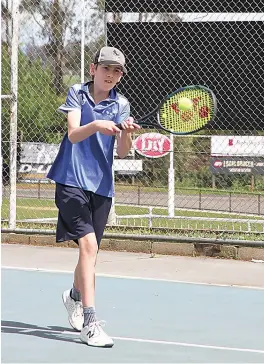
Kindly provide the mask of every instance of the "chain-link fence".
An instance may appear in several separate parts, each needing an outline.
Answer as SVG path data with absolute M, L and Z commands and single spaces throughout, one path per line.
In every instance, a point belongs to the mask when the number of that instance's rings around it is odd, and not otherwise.
M 157 5 L 141 2 L 110 2 L 82 0 L 38 0 L 2 0 L 2 56 L 1 113 L 3 172 L 2 228 L 17 229 L 54 230 L 56 222 L 57 210 L 54 204 L 54 185 L 46 177 L 67 127 L 66 119 L 56 110 L 64 102 L 69 87 L 76 83 L 89 81 L 89 66 L 97 50 L 104 44 L 120 48 L 126 54 L 128 73 L 117 88 L 129 99 L 133 116 L 138 117 L 154 108 L 166 94 L 183 85 L 200 84 L 208 86 L 216 93 L 219 107 L 218 116 L 211 127 L 192 136 L 172 137 L 156 130 L 142 130 L 133 136 L 134 146 L 128 157 L 121 161 L 115 153 L 114 167 L 116 193 L 107 231 L 119 232 L 203 237 L 256 240 L 261 240 L 264 229 L 264 131 L 264 126 L 263 51 L 264 16 L 257 2 L 242 6 L 247 13 L 230 13 L 237 10 L 237 1 L 208 4 L 190 2 L 187 9 L 176 8 L 174 2 L 164 1 Z M 18 51 L 18 67 L 16 67 L 16 47 Z M 18 79 L 16 92 L 16 70 Z

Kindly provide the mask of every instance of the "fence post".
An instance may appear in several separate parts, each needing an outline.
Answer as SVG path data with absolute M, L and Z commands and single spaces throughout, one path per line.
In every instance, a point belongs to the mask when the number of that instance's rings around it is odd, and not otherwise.
M 82 84 L 84 82 L 85 74 L 85 36 L 85 0 L 82 0 L 82 4 L 81 5 L 82 9 L 81 20 L 81 80 Z
M 174 138 L 173 134 L 170 134 L 171 149 L 170 152 L 170 163 L 168 171 L 168 214 L 170 217 L 174 217 L 175 201 L 175 179 L 174 160 Z
M 116 225 L 117 223 L 117 219 L 115 209 L 115 198 L 113 195 L 112 200 L 112 204 L 108 218 L 108 219 L 107 223 L 112 226 L 112 225 Z M 113 184 L 114 186 L 115 178 L 115 171 L 113 166 L 112 173 L 113 180 Z
M 3 167 L 2 148 L 2 121 L 1 117 L 2 113 L 2 91 L 0 88 L 0 96 L 1 94 L 0 103 L 0 218 L 2 218 L 1 211 L 2 213 L 2 207 L 3 189 Z M 0 85 L 2 85 L 2 66 L 1 68 L 2 62 L 2 51 L 1 53 L 2 48 L 0 46 Z M 0 3 L 1 15 L 2 13 L 2 3 Z M 2 47 L 2 42 L 1 33 L 0 35 L 1 45 Z M 0 231 L 0 239 L 1 237 L 1 229 Z
M 38 182 L 38 199 L 40 199 L 40 187 L 41 183 L 40 185 L 40 179 Z
M 201 194 L 201 189 L 199 189 L 199 210 L 203 209 L 202 208 Z
M 11 14 L 12 20 L 12 28 L 11 51 L 11 92 L 12 98 L 11 105 L 10 128 L 10 176 L 9 174 L 10 182 L 10 190 L 9 213 L 9 228 L 14 229 L 16 226 L 16 189 L 17 167 L 17 114 L 18 104 L 17 100 L 18 94 L 18 43 L 19 21 L 19 0 L 14 0 L 11 2 L 12 6 Z
M 153 207 L 149 206 L 149 228 L 152 228 L 152 218 L 153 214 L 152 213 Z

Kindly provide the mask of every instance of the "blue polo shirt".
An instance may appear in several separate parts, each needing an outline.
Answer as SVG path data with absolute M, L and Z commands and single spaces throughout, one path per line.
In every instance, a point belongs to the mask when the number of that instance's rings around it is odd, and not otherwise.
M 63 139 L 57 156 L 47 176 L 50 179 L 61 184 L 80 188 L 103 196 L 110 197 L 114 196 L 114 190 L 112 174 L 113 154 L 115 136 L 107 136 L 97 132 L 80 142 L 73 144 L 69 141 L 67 132 Z M 130 115 L 130 106 L 127 99 L 112 89 L 108 98 L 97 104 L 96 105 L 89 91 L 89 83 L 77 84 L 70 88 L 65 103 L 59 107 L 59 110 L 66 114 L 70 111 L 77 109 L 81 109 L 81 118 L 80 125 L 83 126 L 95 120 L 112 120 L 117 124 L 127 119 Z

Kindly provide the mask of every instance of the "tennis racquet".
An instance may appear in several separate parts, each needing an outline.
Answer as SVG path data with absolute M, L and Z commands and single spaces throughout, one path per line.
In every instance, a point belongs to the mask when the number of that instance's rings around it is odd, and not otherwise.
M 173 134 L 182 135 L 192 134 L 204 128 L 210 124 L 216 116 L 217 110 L 217 101 L 215 95 L 209 88 L 199 85 L 193 85 L 180 88 L 168 95 L 166 97 L 154 110 L 134 122 L 144 127 L 153 127 L 164 130 Z M 183 111 L 179 106 L 179 101 L 183 98 L 187 98 L 192 101 L 188 110 Z M 156 113 L 157 115 L 156 121 L 149 121 L 150 117 L 154 116 Z M 117 125 L 122 131 L 122 124 Z

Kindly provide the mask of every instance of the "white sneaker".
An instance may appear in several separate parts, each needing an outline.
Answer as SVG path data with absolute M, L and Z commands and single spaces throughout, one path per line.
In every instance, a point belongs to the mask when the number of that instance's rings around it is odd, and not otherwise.
M 80 301 L 76 301 L 71 298 L 70 293 L 71 290 L 66 290 L 68 291 L 63 292 L 62 297 L 63 302 L 68 312 L 68 319 L 70 324 L 75 330 L 80 331 L 82 330 L 84 321 L 83 311 L 83 307 L 81 302 Z
M 106 334 L 102 328 L 103 325 L 104 327 L 104 322 L 102 321 L 97 321 L 92 323 L 91 323 L 87 326 L 84 327 L 81 332 L 80 337 L 81 341 L 85 343 L 90 346 L 103 347 L 112 347 L 114 344 L 113 340 Z

